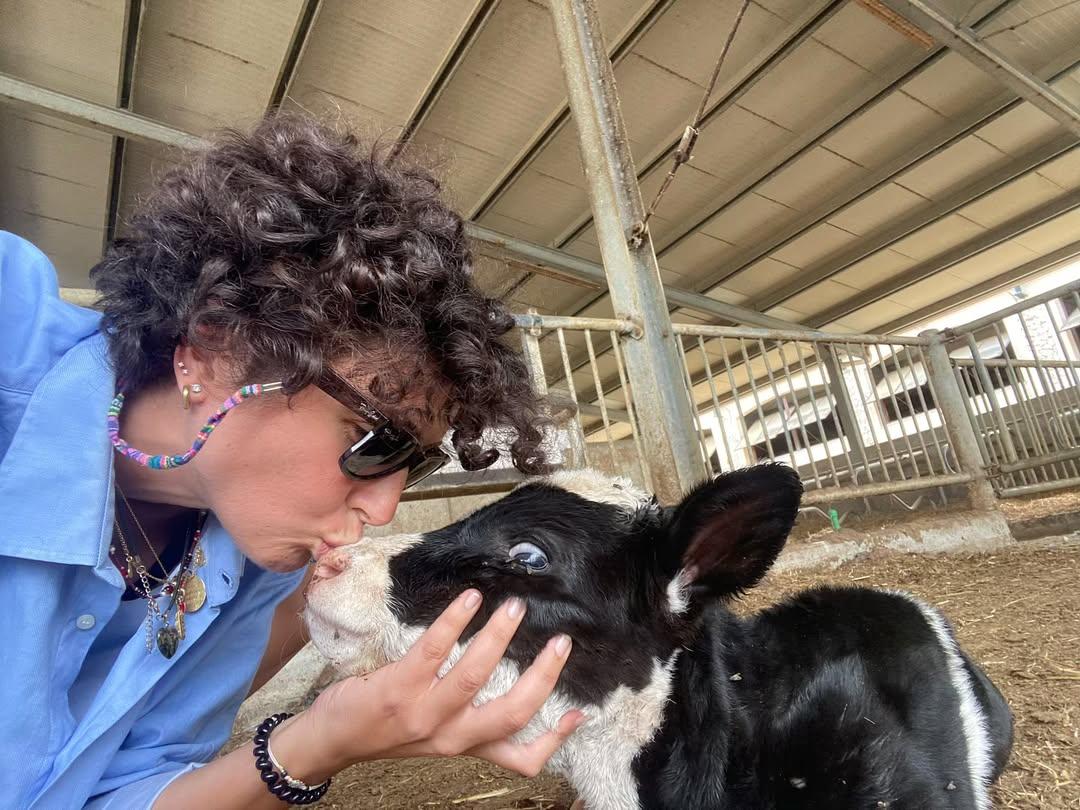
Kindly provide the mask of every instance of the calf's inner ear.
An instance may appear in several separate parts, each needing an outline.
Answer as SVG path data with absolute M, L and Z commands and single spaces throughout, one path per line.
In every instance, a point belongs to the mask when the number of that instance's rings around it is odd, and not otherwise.
M 759 582 L 781 551 L 797 515 L 802 491 L 801 481 L 793 470 L 778 464 L 766 464 L 725 473 L 695 489 L 673 510 L 664 544 L 663 564 L 667 575 L 673 575 L 684 568 L 693 595 L 725 596 L 746 590 Z

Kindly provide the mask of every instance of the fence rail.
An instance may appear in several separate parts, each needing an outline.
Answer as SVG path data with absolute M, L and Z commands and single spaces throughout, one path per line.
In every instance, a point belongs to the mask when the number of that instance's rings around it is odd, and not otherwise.
M 916 500 L 946 505 L 964 487 L 971 502 L 984 504 L 993 498 L 1026 495 L 1080 484 L 1080 285 L 1079 281 L 947 332 L 904 336 L 674 323 L 684 380 L 702 460 L 712 473 L 765 461 L 779 461 L 797 469 L 808 489 L 803 502 L 809 510 L 850 501 L 875 509 L 883 498 L 908 505 L 901 495 L 920 492 Z M 515 317 L 533 384 L 550 401 L 556 464 L 567 467 L 592 466 L 650 486 L 652 472 L 641 441 L 641 414 L 623 356 L 623 346 L 641 336 L 636 323 L 622 319 L 552 317 L 532 312 Z M 522 478 L 507 465 L 475 475 L 452 470 L 408 497 L 419 498 L 501 491 L 517 484 Z
M 976 430 L 983 462 L 999 497 L 1025 496 L 1080 485 L 1080 280 L 1043 294 L 1019 301 L 1006 309 L 948 331 L 949 343 L 967 351 L 968 356 L 955 360 L 957 381 L 964 387 L 969 417 Z

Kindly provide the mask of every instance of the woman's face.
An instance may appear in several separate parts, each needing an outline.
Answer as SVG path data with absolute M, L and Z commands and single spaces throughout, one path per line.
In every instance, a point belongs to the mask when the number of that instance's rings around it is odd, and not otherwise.
M 216 428 L 193 464 L 203 498 L 245 555 L 262 568 L 283 572 L 297 569 L 331 549 L 360 541 L 366 525 L 385 525 L 395 513 L 406 478 L 406 469 L 374 480 L 358 481 L 346 477 L 339 468 L 338 457 L 371 427 L 362 418 L 314 385 L 289 399 L 279 393 L 252 398 L 232 410 Z M 439 442 L 448 428 L 444 420 L 438 419 L 411 431 L 425 447 Z M 202 412 L 211 414 L 233 391 L 213 384 L 204 387 Z M 417 406 L 415 399 L 405 399 L 401 407 Z M 393 409 L 383 409 L 386 416 L 395 422 Z

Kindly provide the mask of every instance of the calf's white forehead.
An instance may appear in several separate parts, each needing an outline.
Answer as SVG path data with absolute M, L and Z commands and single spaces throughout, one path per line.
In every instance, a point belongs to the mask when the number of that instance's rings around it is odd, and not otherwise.
M 629 511 L 635 511 L 653 498 L 650 494 L 638 488 L 627 478 L 610 476 L 591 469 L 577 469 L 560 471 L 540 480 L 594 502 L 613 505 Z

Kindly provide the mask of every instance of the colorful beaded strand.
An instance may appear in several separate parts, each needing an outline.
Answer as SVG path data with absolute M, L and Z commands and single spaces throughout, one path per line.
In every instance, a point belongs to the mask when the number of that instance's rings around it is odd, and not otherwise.
M 115 449 L 123 455 L 146 467 L 154 469 L 169 469 L 186 464 L 199 452 L 213 431 L 230 410 L 249 398 L 283 388 L 281 383 L 245 385 L 238 390 L 224 402 L 199 431 L 191 447 L 184 454 L 166 455 L 150 455 L 132 447 L 119 436 L 119 416 L 126 396 L 119 392 L 110 405 L 107 414 L 107 428 L 110 439 Z

